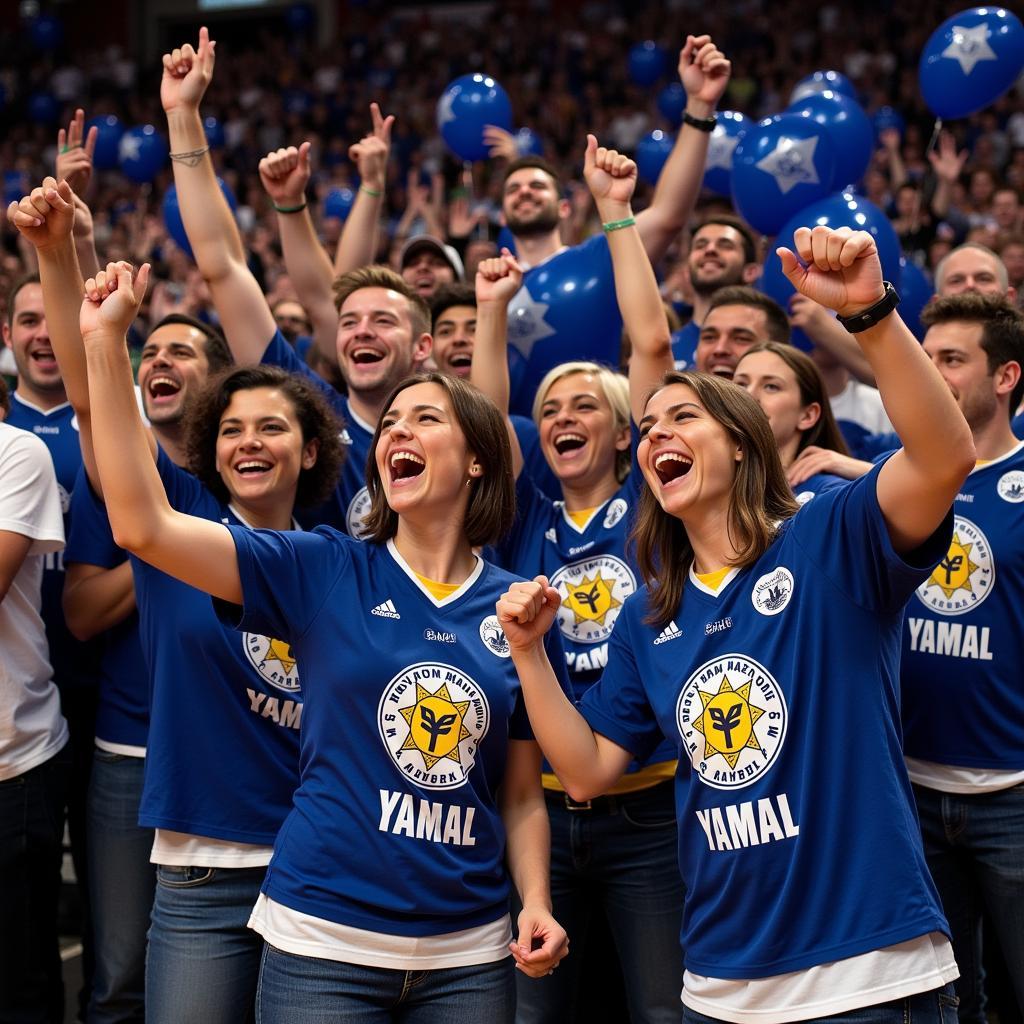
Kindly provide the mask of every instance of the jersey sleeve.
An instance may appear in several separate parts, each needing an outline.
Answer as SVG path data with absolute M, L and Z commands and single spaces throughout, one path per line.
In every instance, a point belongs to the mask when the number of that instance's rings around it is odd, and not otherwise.
M 633 618 L 642 615 L 646 602 L 646 587 L 627 599 L 610 638 L 607 665 L 600 679 L 584 695 L 578 705 L 579 710 L 593 730 L 603 735 L 634 755 L 640 761 L 647 760 L 664 738 L 647 695 L 635 654 L 636 647 L 642 640 L 634 640 L 634 632 L 642 628 Z
M 516 513 L 512 528 L 494 549 L 497 564 L 508 571 L 522 574 L 525 570 L 523 563 L 531 544 L 543 543 L 543 533 L 553 522 L 553 502 L 539 490 L 524 469 L 516 479 Z
M 65 553 L 65 563 L 81 563 L 111 569 L 127 560 L 127 553 L 115 543 L 104 503 L 93 491 L 83 467 L 79 471 L 71 498 L 70 525 Z
M 274 366 L 303 377 L 317 387 L 336 413 L 344 414 L 345 410 L 343 396 L 331 385 L 321 377 L 302 359 L 279 331 L 277 330 L 265 349 L 261 362 L 264 365 Z
M 33 434 L 9 428 L 11 435 L 0 451 L 0 529 L 29 538 L 32 542 L 28 554 L 39 555 L 53 552 L 64 548 L 63 520 L 53 461 L 45 444 Z
M 350 541 L 333 531 L 328 533 L 315 530 L 311 532 L 258 530 L 240 526 L 229 526 L 236 549 L 244 603 L 242 607 L 214 599 L 214 606 L 220 619 L 232 628 L 281 638 L 293 642 L 303 636 L 324 607 L 338 578 L 345 572 L 351 562 Z
M 807 555 L 817 570 L 823 573 L 838 590 L 857 606 L 871 610 L 893 612 L 901 608 L 947 552 L 952 530 L 952 509 L 924 544 L 904 556 L 895 551 L 877 498 L 877 480 L 882 464 L 877 464 L 866 475 L 844 487 L 839 487 L 820 494 L 800 510 L 790 524 L 796 542 Z

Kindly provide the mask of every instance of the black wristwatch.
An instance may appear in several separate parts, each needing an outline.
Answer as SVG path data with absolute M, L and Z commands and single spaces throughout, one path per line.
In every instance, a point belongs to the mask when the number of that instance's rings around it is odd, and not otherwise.
M 690 114 L 684 110 L 683 117 L 683 123 L 703 132 L 712 133 L 717 124 L 717 117 L 713 115 L 707 118 L 698 118 Z
M 900 296 L 891 282 L 884 281 L 884 295 L 879 301 L 859 313 L 849 317 L 835 316 L 840 323 L 849 333 L 859 333 L 874 326 L 895 309 L 900 301 Z

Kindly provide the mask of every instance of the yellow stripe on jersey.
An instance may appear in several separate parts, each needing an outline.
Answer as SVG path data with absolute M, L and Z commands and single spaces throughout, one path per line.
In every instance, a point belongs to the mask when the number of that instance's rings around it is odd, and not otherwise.
M 648 765 L 635 772 L 624 775 L 620 780 L 603 795 L 621 795 L 647 789 L 675 776 L 678 761 L 673 760 Z M 554 773 L 543 773 L 542 778 L 543 789 L 551 791 L 565 792 L 564 788 Z
M 446 598 L 456 591 L 462 584 L 453 584 L 437 582 L 417 573 L 417 578 L 436 600 L 442 600 Z
M 697 579 L 705 586 L 716 593 L 726 575 L 731 571 L 732 566 L 726 566 L 716 571 L 704 574 L 695 574 Z
M 590 519 L 596 511 L 597 507 L 590 508 L 573 511 L 566 509 L 566 513 L 579 528 L 585 528 Z

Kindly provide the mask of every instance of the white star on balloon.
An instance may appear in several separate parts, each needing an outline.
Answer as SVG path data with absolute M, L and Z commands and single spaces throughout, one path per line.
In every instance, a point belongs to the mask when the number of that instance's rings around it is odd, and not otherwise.
M 536 342 L 556 333 L 555 329 L 546 321 L 545 316 L 549 308 L 548 304 L 536 301 L 524 284 L 508 304 L 508 340 L 525 358 L 529 357 Z
M 942 52 L 941 56 L 953 59 L 959 62 L 964 75 L 970 75 L 977 63 L 981 61 L 998 60 L 998 56 L 988 43 L 991 33 L 985 21 L 971 28 L 954 25 L 952 32 L 952 41 Z
M 121 162 L 130 161 L 137 161 L 140 157 L 141 140 L 138 136 L 134 135 L 125 134 L 120 141 L 119 148 L 119 159 Z
M 738 136 L 731 136 L 719 125 L 713 131 L 710 139 L 705 170 L 719 168 L 727 171 L 731 169 L 733 154 L 740 140 Z
M 454 92 L 445 92 L 441 97 L 438 103 L 437 112 L 437 123 L 439 128 L 443 127 L 446 123 L 456 120 L 456 118 L 452 108 L 455 97 Z
M 814 154 L 818 140 L 817 136 L 806 139 L 797 139 L 782 135 L 776 142 L 775 149 L 755 164 L 758 169 L 773 177 L 780 192 L 785 195 L 798 184 L 819 184 L 820 180 L 814 164 Z

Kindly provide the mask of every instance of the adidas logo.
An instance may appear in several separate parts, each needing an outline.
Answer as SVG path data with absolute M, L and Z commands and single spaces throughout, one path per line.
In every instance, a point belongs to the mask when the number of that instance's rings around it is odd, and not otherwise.
M 674 621 L 670 622 L 653 642 L 656 646 L 682 636 L 682 631 L 679 629 Z
M 377 606 L 371 609 L 371 614 L 392 619 L 400 619 L 401 617 L 397 611 L 391 599 L 388 599 Z

